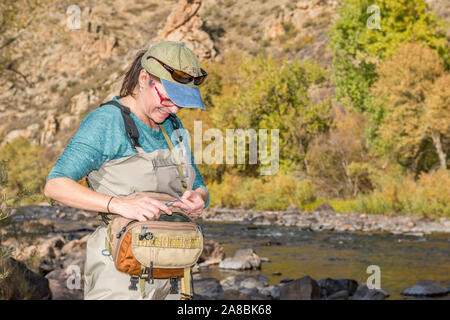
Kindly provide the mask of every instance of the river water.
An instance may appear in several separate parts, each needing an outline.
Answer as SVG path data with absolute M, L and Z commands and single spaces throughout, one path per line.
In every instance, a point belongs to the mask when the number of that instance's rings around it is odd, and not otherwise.
M 263 262 L 260 271 L 251 271 L 246 273 L 252 274 L 261 273 L 269 279 L 271 285 L 277 284 L 283 279 L 288 278 L 295 279 L 308 275 L 316 280 L 329 277 L 334 279 L 343 278 L 353 279 L 365 283 L 372 273 L 367 273 L 367 268 L 372 265 L 380 267 L 381 283 L 381 288 L 391 295 L 388 299 L 412 299 L 399 294 L 405 289 L 414 286 L 420 280 L 432 280 L 444 287 L 450 287 L 450 238 L 448 234 L 433 234 L 420 237 L 379 233 L 368 234 L 306 231 L 291 227 L 265 226 L 259 226 L 237 223 L 225 223 L 197 221 L 202 227 L 206 238 L 216 240 L 224 247 L 227 257 L 232 257 L 237 249 L 248 248 L 253 248 L 260 257 L 268 258 L 271 262 Z M 231 271 L 224 271 L 216 267 L 202 272 L 202 277 L 213 277 L 220 280 L 238 273 Z M 267 242 L 276 242 L 281 244 L 268 246 Z M 278 272 L 282 275 L 272 275 Z

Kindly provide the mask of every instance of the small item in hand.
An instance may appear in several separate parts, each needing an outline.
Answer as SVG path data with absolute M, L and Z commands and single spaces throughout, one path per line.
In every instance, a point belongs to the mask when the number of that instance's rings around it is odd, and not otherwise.
M 174 203 L 180 201 L 178 199 L 176 200 L 170 201 L 165 203 L 166 206 L 170 206 L 174 204 Z

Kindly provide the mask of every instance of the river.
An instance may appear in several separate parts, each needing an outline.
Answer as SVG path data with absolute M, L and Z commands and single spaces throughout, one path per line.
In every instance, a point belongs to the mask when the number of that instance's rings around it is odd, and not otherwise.
M 358 233 L 318 232 L 301 230 L 292 227 L 260 226 L 238 223 L 226 223 L 198 221 L 202 227 L 206 238 L 216 240 L 224 247 L 227 257 L 232 257 L 237 249 L 246 248 L 253 248 L 260 257 L 268 258 L 271 262 L 263 262 L 260 271 L 250 271 L 249 274 L 260 273 L 266 276 L 272 285 L 279 283 L 283 279 L 288 278 L 295 279 L 308 275 L 316 280 L 323 278 L 345 278 L 366 282 L 371 273 L 367 273 L 368 266 L 373 265 L 379 266 L 381 278 L 381 289 L 385 290 L 390 295 L 388 299 L 412 299 L 399 294 L 405 289 L 413 286 L 420 280 L 432 280 L 444 287 L 450 287 L 450 239 L 448 234 L 431 234 L 420 237 L 379 233 L 366 234 Z M 224 271 L 217 268 L 213 268 L 209 270 L 202 271 L 202 277 L 213 277 L 220 280 L 237 273 L 232 271 Z M 267 245 L 268 241 L 281 243 L 279 245 Z M 274 276 L 273 273 L 282 273 Z

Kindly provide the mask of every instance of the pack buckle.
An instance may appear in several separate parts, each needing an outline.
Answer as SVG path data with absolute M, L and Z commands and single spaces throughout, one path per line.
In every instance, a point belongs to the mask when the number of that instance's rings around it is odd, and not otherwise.
M 139 282 L 139 277 L 133 276 L 131 276 L 130 281 L 130 286 L 127 288 L 131 291 L 137 291 L 138 287 L 137 289 L 138 280 Z

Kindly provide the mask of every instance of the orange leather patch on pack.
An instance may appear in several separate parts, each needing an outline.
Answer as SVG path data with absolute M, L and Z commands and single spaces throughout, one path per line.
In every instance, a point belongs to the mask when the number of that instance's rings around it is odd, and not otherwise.
M 136 259 L 133 254 L 132 249 L 132 236 L 131 232 L 127 232 L 124 236 L 122 243 L 119 249 L 118 256 L 116 262 L 116 267 L 118 270 L 128 274 L 138 276 L 141 271 L 141 265 Z

